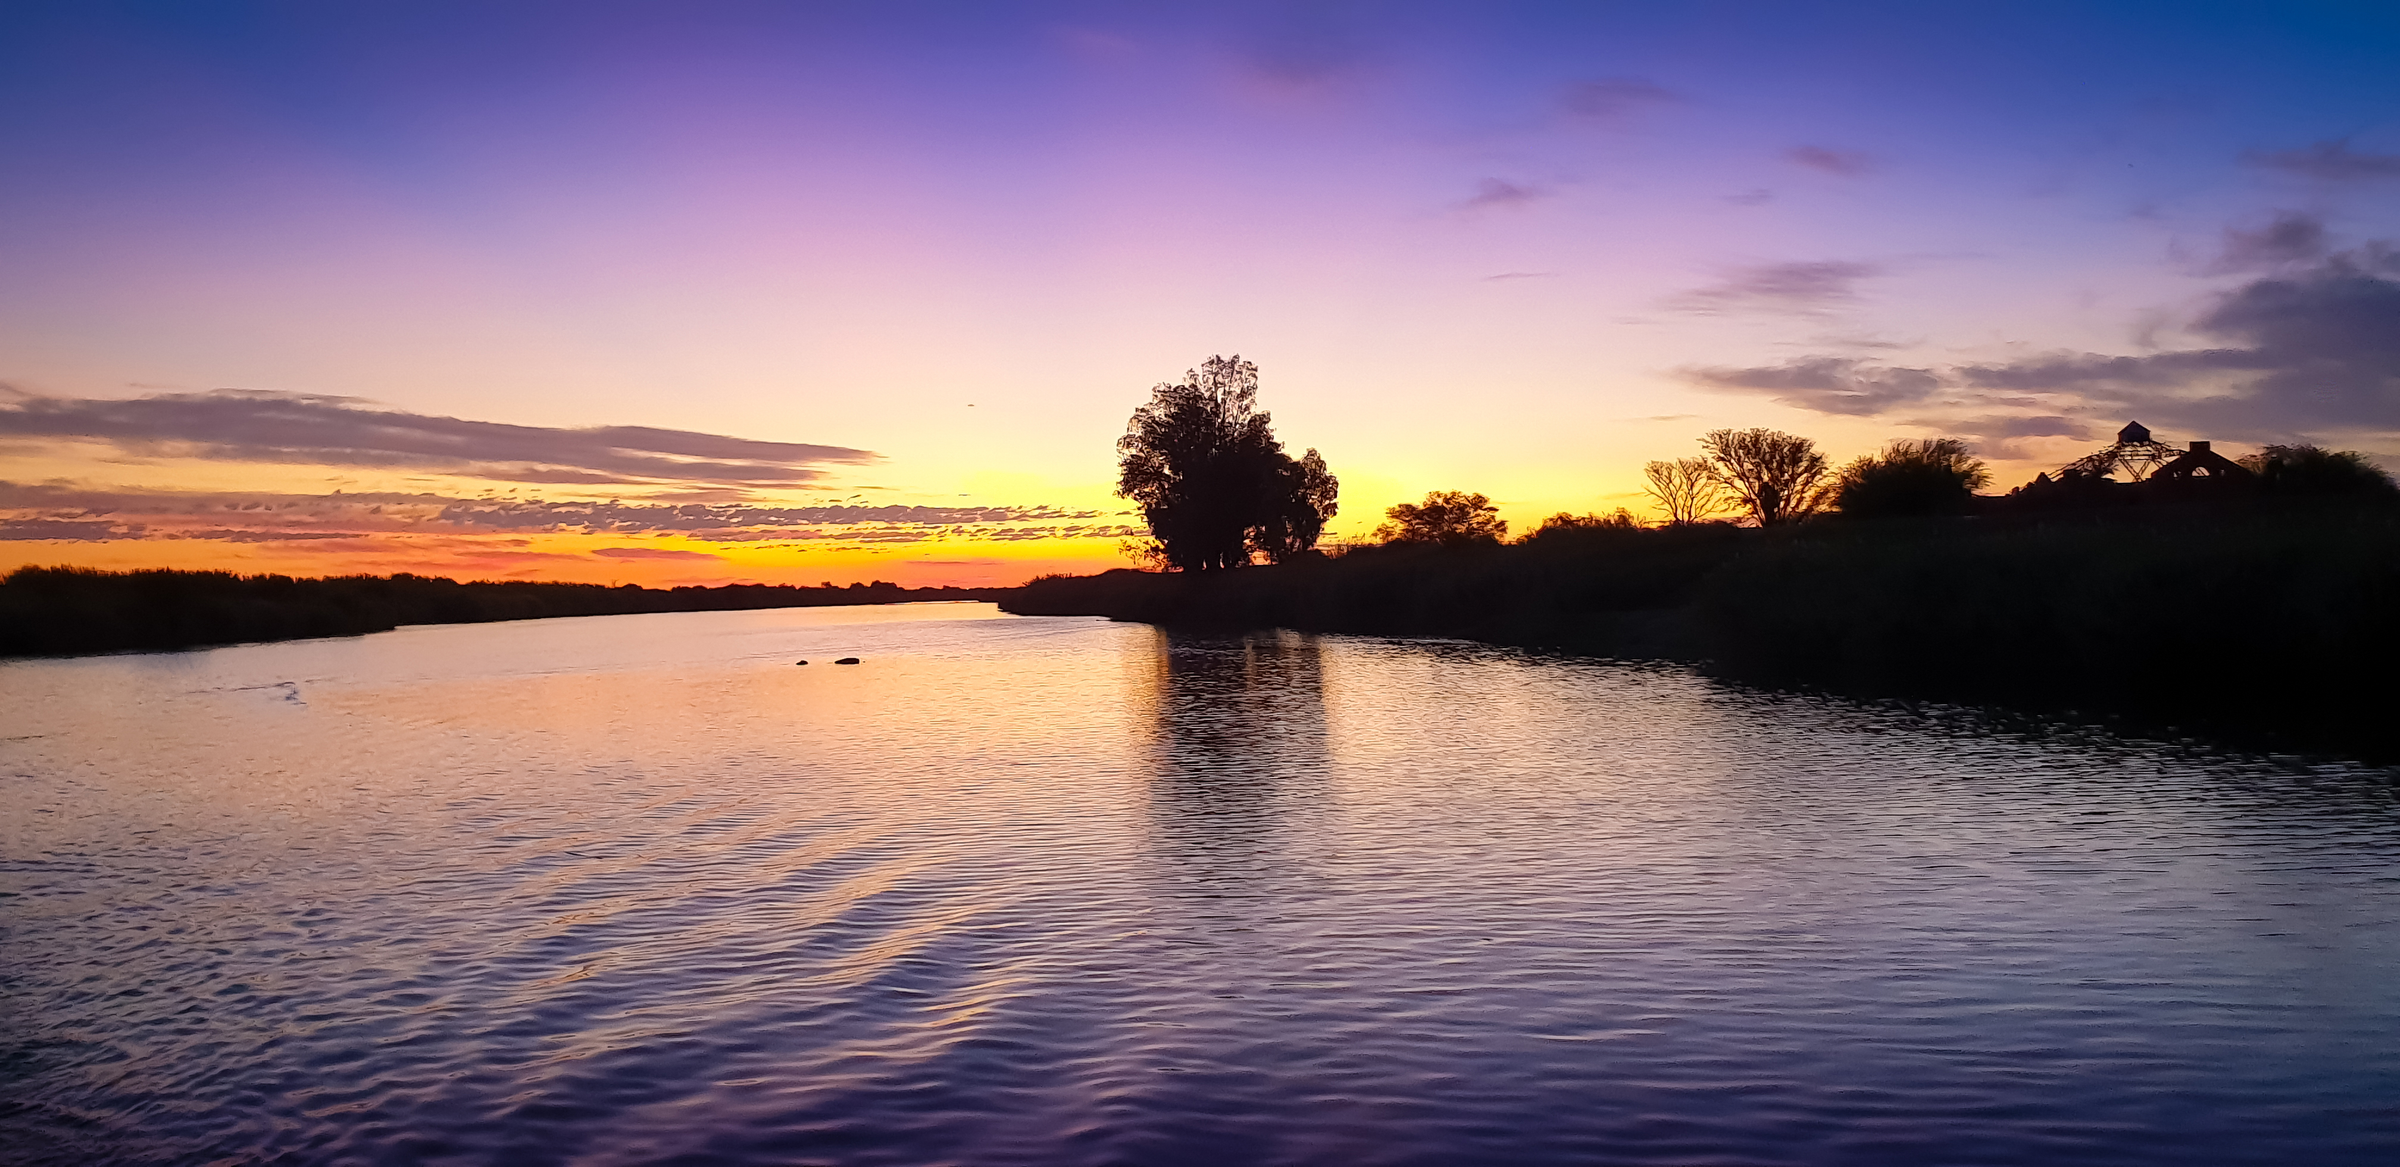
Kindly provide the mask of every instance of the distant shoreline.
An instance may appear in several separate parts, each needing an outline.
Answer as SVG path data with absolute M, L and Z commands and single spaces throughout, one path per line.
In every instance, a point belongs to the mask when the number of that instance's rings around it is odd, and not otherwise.
M 1129 571 L 1041 579 L 998 601 L 1004 610 L 1025 615 L 1092 615 L 1193 629 L 1289 628 L 1297 631 L 1448 637 L 1604 656 L 1688 662 L 1724 679 L 1861 696 L 1976 704 L 2105 720 L 2253 749 L 2341 754 L 2379 763 L 2400 759 L 2400 511 L 2378 508 L 2259 509 L 2069 519 L 1824 522 L 1765 530 L 1720 526 L 1582 531 L 1497 547 L 1380 547 L 1279 566 L 1180 575 Z
M 618 585 L 500 581 L 468 581 L 408 574 L 314 578 L 171 570 L 111 572 L 71 568 L 22 568 L 0 579 L 0 658 L 51 657 L 146 651 L 170 651 L 324 637 L 367 635 L 403 626 L 471 623 L 581 616 L 871 605 L 933 601 L 992 601 L 1014 588 L 906 588 L 885 582 L 837 587 L 744 584 L 660 589 Z
M 1765 530 L 1720 525 L 1566 532 L 1516 544 L 1469 547 L 1373 547 L 1276 566 L 1199 573 L 1111 572 L 1043 578 L 1019 588 L 804 587 L 757 585 L 670 588 L 455 580 L 407 575 L 301 579 L 208 572 L 26 568 L 0 579 L 0 657 L 71 656 L 369 634 L 398 627 L 560 617 L 976 600 L 1018 615 L 1099 616 L 1172 628 L 1437 636 L 1611 657 L 1681 661 L 1731 680 L 1863 696 L 1976 704 L 2108 720 L 2250 748 L 2340 754 L 2386 764 L 2400 756 L 2400 511 L 2339 507 L 1995 522 L 1990 518 L 1811 524 Z

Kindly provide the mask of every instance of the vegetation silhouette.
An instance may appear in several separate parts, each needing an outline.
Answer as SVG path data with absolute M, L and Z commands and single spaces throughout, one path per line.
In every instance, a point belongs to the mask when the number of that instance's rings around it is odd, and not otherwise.
M 1000 603 L 1025 614 L 1096 614 L 1178 628 L 1295 630 L 1462 638 L 1619 656 L 1678 659 L 1730 678 L 1867 695 L 1988 703 L 2109 718 L 2278 748 L 2334 749 L 2377 760 L 2400 760 L 2400 721 L 2387 714 L 2400 689 L 2379 663 L 2400 652 L 2400 487 L 2360 454 L 2275 445 L 2237 465 L 2199 441 L 2177 449 L 2135 423 L 2111 447 L 2003 497 L 1980 496 L 1990 472 L 1955 438 L 1897 441 L 1833 474 L 1810 440 L 1770 430 L 1717 430 L 1702 440 L 1708 456 L 1646 467 L 1668 523 L 1646 528 L 1630 515 L 1555 515 L 1513 544 L 1484 496 L 1452 491 L 1393 508 L 1376 544 L 1226 577 L 1127 572 L 1038 579 Z M 1707 520 L 1732 503 L 1746 512 L 1742 525 Z M 1860 522 L 1804 521 L 1829 510 Z
M 1522 537 L 1521 542 L 1568 537 L 1585 532 L 1639 529 L 1644 525 L 1623 507 L 1608 515 L 1591 514 L 1577 515 L 1567 512 L 1558 512 L 1543 520 L 1536 529 Z
M 1764 528 L 1805 518 L 1821 509 L 1829 496 L 1828 461 L 1809 438 L 1757 427 L 1748 430 L 1718 429 L 1700 439 L 1716 481 L 1734 496 L 1755 524 Z
M 243 576 L 221 571 L 148 570 L 119 573 L 67 567 L 26 567 L 0 578 L 0 656 L 61 655 L 137 650 L 155 651 L 237 643 L 367 634 L 407 624 L 469 623 L 570 616 L 847 605 L 996 598 L 1002 589 L 904 588 L 885 582 L 838 586 L 733 585 L 660 589 L 568 583 L 461 581 L 408 574 L 310 579 L 271 574 Z
M 2340 751 L 2372 760 L 2400 760 L 2400 720 L 2388 715 L 2398 689 L 2382 662 L 2400 653 L 2400 506 L 2263 505 L 2219 511 L 2178 508 L 1779 525 L 1765 530 L 1722 523 L 1556 530 L 1512 544 L 1395 544 L 1219 577 L 1124 571 L 1036 580 L 999 603 L 1017 614 L 1098 615 L 1188 629 L 1264 629 L 1461 638 L 1620 657 L 1683 660 L 1726 678 L 1863 695 L 1995 704 L 2108 718 L 2251 745 Z
M 1313 447 L 1297 460 L 1289 457 L 1271 431 L 1271 415 L 1257 408 L 1257 367 L 1237 356 L 1213 356 L 1179 382 L 1155 385 L 1151 400 L 1134 412 L 1118 445 L 1121 466 L 1117 494 L 1136 502 L 1152 537 L 1136 551 L 1160 565 L 1174 570 L 1213 571 L 1248 566 L 1260 557 L 1279 564 L 1311 552 L 1338 506 L 1338 481 Z
M 1647 493 L 1674 524 L 1689 524 L 1709 521 L 1725 513 L 1733 501 L 1718 478 L 1714 464 L 1708 458 L 1686 458 L 1670 461 L 1653 461 L 1646 464 L 1645 473 L 1649 483 Z
M 2355 451 L 2329 451 L 2313 445 L 2270 445 L 2239 462 L 2258 477 L 2263 491 L 2272 496 L 2296 498 L 2389 500 L 2400 494 L 2393 478 Z
M 1421 504 L 1402 503 L 1387 509 L 1387 522 L 1375 528 L 1374 537 L 1384 544 L 1416 544 L 1457 546 L 1497 544 L 1506 534 L 1507 523 L 1497 517 L 1497 509 L 1484 494 L 1452 491 L 1429 491 Z
M 1969 452 L 1964 442 L 1949 437 L 1926 440 L 1894 440 L 1878 455 L 1862 456 L 1842 468 L 1834 487 L 1833 505 L 1842 515 L 1861 518 L 1914 517 L 1965 514 L 1972 508 L 1976 492 L 1989 484 L 1992 477 L 1983 462 Z

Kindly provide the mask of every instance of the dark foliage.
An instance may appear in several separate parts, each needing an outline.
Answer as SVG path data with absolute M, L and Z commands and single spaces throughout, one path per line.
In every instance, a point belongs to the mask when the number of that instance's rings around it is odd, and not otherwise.
M 1222 628 L 1284 627 L 1315 631 L 1466 637 L 1503 643 L 1550 644 L 1622 652 L 1626 636 L 1662 656 L 1697 651 L 1673 635 L 1679 619 L 1668 612 L 1686 603 L 1699 579 L 1738 552 L 1755 533 L 1719 523 L 1653 529 L 1608 528 L 1560 532 L 1519 544 L 1395 544 L 1355 549 L 1341 556 L 1218 577 L 1179 577 L 1132 571 L 1038 579 L 1000 603 L 1006 611 L 1044 615 L 1096 614 L 1161 624 Z
M 910 601 L 996 598 L 997 589 L 907 589 L 883 582 L 810 588 L 775 585 L 734 585 L 664 589 L 572 583 L 470 582 L 406 574 L 308 579 L 277 575 L 239 576 L 229 572 L 156 570 L 119 573 L 73 568 L 27 567 L 0 578 L 0 656 L 56 655 L 134 650 L 168 650 L 210 645 L 366 634 L 409 624 L 468 623 L 549 617 L 891 603 Z
M 2389 716 L 2400 682 L 2383 663 L 2400 650 L 2400 512 L 2259 510 L 1988 527 L 1969 521 L 1892 529 L 1825 528 L 1759 548 L 1707 579 L 1693 605 L 1720 668 L 1736 677 L 1854 692 L 2115 715 L 2200 735 L 2400 759 L 2400 720 Z
M 2259 476 L 2262 488 L 2270 496 L 2318 498 L 2386 499 L 2400 493 L 2391 476 L 2354 451 L 2329 451 L 2313 445 L 2269 445 L 2257 454 L 2241 459 L 2241 464 Z
M 1609 515 L 1590 514 L 1578 515 L 1567 512 L 1559 512 L 1543 520 L 1538 527 L 1521 538 L 1519 543 L 1570 536 L 1588 532 L 1639 529 L 1644 525 L 1623 507 Z
M 1981 460 L 1970 454 L 1962 440 L 1945 438 L 1920 441 L 1895 439 L 1880 455 L 1857 458 L 1843 469 L 1835 486 L 1834 505 L 1843 515 L 1860 518 L 1913 517 L 1962 514 L 1970 509 L 1976 491 L 1989 484 L 1991 476 Z
M 1283 457 L 1273 469 L 1257 525 L 1250 530 L 1250 546 L 1273 563 L 1283 563 L 1313 551 L 1327 522 L 1338 510 L 1338 481 L 1313 447 L 1298 460 Z
M 1497 518 L 1497 509 L 1483 494 L 1452 491 L 1429 492 L 1421 504 L 1397 504 L 1386 511 L 1388 521 L 1377 528 L 1373 535 L 1382 543 L 1457 546 L 1498 543 L 1506 534 L 1507 523 Z
M 1289 457 L 1271 431 L 1271 415 L 1256 409 L 1257 366 L 1237 357 L 1212 357 L 1180 382 L 1155 385 L 1152 399 L 1134 413 L 1120 442 L 1119 495 L 1137 502 L 1153 537 L 1155 557 L 1175 570 L 1206 571 L 1248 566 L 1259 555 L 1279 563 L 1313 550 L 1325 523 L 1337 511 L 1338 482 L 1313 448 L 1297 461 Z
M 2115 717 L 2217 739 L 2400 760 L 2400 720 L 2389 716 L 2400 682 L 2382 663 L 2400 654 L 2400 508 L 2267 507 L 2226 511 L 2104 512 L 2076 520 L 1975 518 L 1737 528 L 1721 524 L 1565 531 L 1507 546 L 1366 548 L 1338 558 L 1203 580 L 1129 572 L 1035 581 L 1001 606 L 1028 614 L 1096 614 L 1163 624 L 1461 637 L 1606 654 L 1694 660 L 1727 677 L 1869 695 L 1984 703 Z

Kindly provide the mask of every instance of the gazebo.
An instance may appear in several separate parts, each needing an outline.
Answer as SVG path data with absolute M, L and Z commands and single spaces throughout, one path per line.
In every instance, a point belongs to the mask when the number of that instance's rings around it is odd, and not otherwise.
M 2137 421 L 2130 421 L 2118 432 L 2116 443 L 2069 464 L 2060 471 L 2060 478 L 2106 478 L 2121 472 L 2127 482 L 2140 482 L 2167 466 L 2187 457 L 2187 451 L 2156 441 L 2149 430 Z M 2195 447 L 2205 452 L 2208 443 L 2200 441 Z M 2220 456 L 2211 455 L 2217 462 L 2233 465 Z
M 2209 441 L 2194 441 L 2188 450 L 2157 441 L 2147 427 L 2134 420 L 2118 431 L 2115 443 L 2066 465 L 2054 474 L 2045 473 L 2007 494 L 2005 506 L 2041 509 L 2087 509 L 2157 503 L 2193 504 L 2218 502 L 2245 495 L 2258 476 L 2233 460 L 2214 452 Z

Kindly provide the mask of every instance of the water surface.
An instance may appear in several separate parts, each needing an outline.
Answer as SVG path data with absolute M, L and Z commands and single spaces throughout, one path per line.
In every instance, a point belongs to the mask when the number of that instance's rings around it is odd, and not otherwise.
M 1093 620 L 1008 618 L 981 604 L 676 614 L 407 629 L 366 638 L 0 665 L 0 1156 L 11 1162 L 1117 1164 L 1713 1163 L 2380 1164 L 2400 1161 L 2400 819 L 2389 773 L 1739 690 L 1683 672 L 1449 644 L 1310 637 L 1186 638 Z

